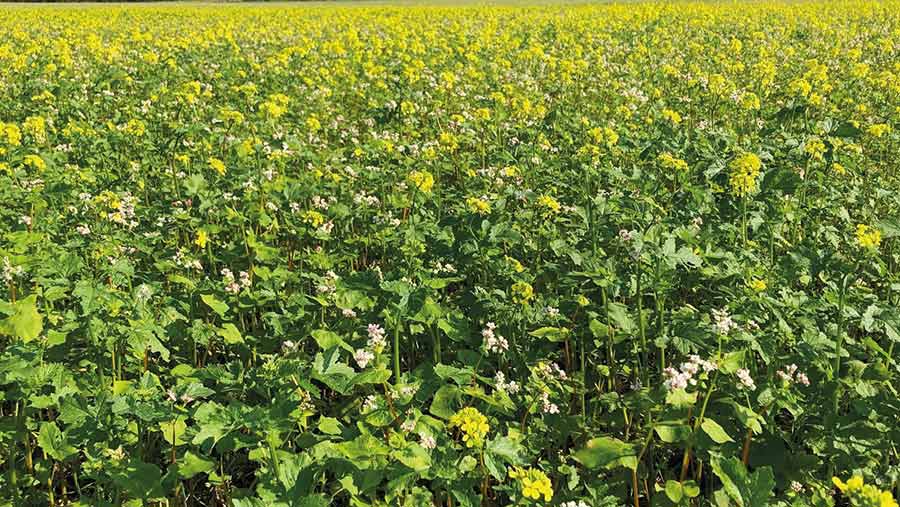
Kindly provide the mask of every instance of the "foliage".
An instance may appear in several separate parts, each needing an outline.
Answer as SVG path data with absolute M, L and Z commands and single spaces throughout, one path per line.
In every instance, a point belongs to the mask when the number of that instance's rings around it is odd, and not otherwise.
M 896 155 L 900 146 L 900 3 L 831 2 L 419 7 L 407 6 L 109 6 L 0 8 L 0 278 L 0 505 L 440 506 L 563 505 L 819 506 L 893 504 L 900 477 L 898 394 L 900 184 Z

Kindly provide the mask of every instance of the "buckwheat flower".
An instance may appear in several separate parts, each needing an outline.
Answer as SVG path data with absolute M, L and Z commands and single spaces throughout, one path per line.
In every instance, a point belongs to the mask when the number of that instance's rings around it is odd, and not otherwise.
M 375 395 L 368 395 L 365 399 L 362 405 L 362 412 L 368 412 L 374 410 L 377 406 L 377 399 Z
M 170 401 L 175 402 L 177 399 L 177 397 L 174 391 L 170 389 L 166 391 L 167 397 Z
M 666 379 L 663 384 L 666 389 L 670 391 L 687 388 L 690 378 L 688 375 L 672 367 L 668 367 L 663 372 L 664 377 Z
M 298 349 L 298 345 L 293 342 L 294 341 L 289 340 L 282 342 L 282 352 L 286 354 L 289 353 L 296 351 Z
M 365 369 L 369 363 L 375 357 L 373 353 L 364 349 L 357 349 L 354 354 L 354 359 L 360 369 Z
M 245 271 L 241 271 L 239 275 L 240 283 L 241 288 L 249 288 L 252 284 L 252 282 L 250 278 L 249 273 Z
M 796 375 L 796 382 L 804 386 L 809 386 L 810 382 L 808 377 L 805 373 L 799 372 Z
M 81 224 L 76 227 L 76 231 L 83 236 L 86 236 L 90 234 L 90 229 L 87 225 Z
M 548 392 L 543 392 L 541 396 L 542 408 L 543 412 L 550 414 L 559 414 L 559 407 L 554 403 L 550 401 Z
M 419 434 L 420 440 L 420 445 L 424 448 L 430 450 L 436 448 L 436 441 L 434 437 L 422 433 Z
M 386 345 L 385 330 L 377 324 L 371 323 L 367 327 L 367 331 L 369 339 L 368 342 L 369 347 L 373 349 L 377 352 L 383 350 Z
M 736 374 L 740 383 L 739 383 L 738 387 L 741 389 L 746 389 L 752 391 L 756 391 L 756 386 L 754 380 L 751 378 L 749 370 L 745 369 L 738 369 Z
M 790 489 L 795 493 L 802 493 L 804 489 L 803 485 L 797 481 L 792 481 L 790 484 Z
M 560 315 L 560 311 L 557 307 L 548 306 L 544 309 L 549 317 L 557 317 Z
M 186 393 L 179 398 L 179 399 L 182 403 L 186 405 L 189 404 L 195 400 L 195 399 Z
M 484 340 L 484 348 L 490 353 L 500 354 L 508 350 L 509 347 L 508 342 L 503 336 L 495 333 L 496 324 L 492 322 L 488 322 L 482 331 L 482 335 Z
M 20 217 L 19 222 L 20 223 L 27 226 L 27 227 L 31 227 L 32 225 L 32 219 L 29 215 L 24 215 Z
M 579 501 L 570 501 L 560 504 L 560 507 L 591 507 L 587 503 L 582 500 L 577 500 Z
M 728 313 L 726 309 L 716 309 L 712 310 L 712 314 L 714 322 L 713 325 L 714 329 L 718 334 L 725 335 L 729 334 L 732 330 L 736 328 L 737 326 Z
M 357 316 L 356 312 L 352 309 L 347 308 L 349 309 L 343 309 L 342 311 L 342 315 L 346 318 L 356 318 Z
M 413 431 L 415 431 L 414 430 L 416 426 L 416 421 L 411 419 L 406 419 L 401 425 L 400 429 L 405 432 L 409 433 Z

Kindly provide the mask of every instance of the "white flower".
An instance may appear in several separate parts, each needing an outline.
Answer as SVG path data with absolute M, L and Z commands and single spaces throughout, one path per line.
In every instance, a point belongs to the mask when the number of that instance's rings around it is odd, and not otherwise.
M 414 430 L 416 425 L 416 421 L 411 419 L 406 419 L 401 425 L 401 430 L 408 433 L 413 431 Z
M 342 315 L 347 318 L 353 318 L 357 317 L 357 316 L 356 312 L 352 309 L 343 309 L 342 311 Z
M 804 488 L 802 484 L 797 481 L 792 481 L 790 484 L 790 488 L 793 492 L 798 493 L 799 493 L 803 492 Z
M 362 407 L 363 412 L 368 412 L 375 409 L 377 406 L 376 399 L 376 395 L 370 395 L 365 398 Z
M 553 414 L 559 414 L 559 407 L 554 403 L 550 402 L 549 397 L 549 393 L 543 392 L 541 396 L 542 405 L 542 409 L 544 413 Z
M 381 350 L 386 346 L 385 331 L 379 324 L 370 323 L 367 327 L 367 331 L 369 339 L 368 342 L 369 347 L 377 351 Z
M 361 369 L 365 369 L 369 362 L 373 360 L 375 357 L 373 353 L 364 349 L 357 349 L 354 354 L 354 359 L 359 367 Z
M 712 310 L 712 315 L 714 320 L 713 327 L 716 332 L 721 335 L 728 335 L 733 329 L 738 328 L 736 324 L 728 313 L 726 309 L 722 309 L 716 309 Z
M 431 436 L 422 433 L 419 434 L 420 439 L 420 443 L 423 448 L 430 450 L 436 448 L 436 440 Z
M 83 236 L 85 236 L 89 235 L 91 231 L 90 230 L 88 226 L 83 224 L 81 224 L 76 227 L 76 231 Z
M 747 389 L 751 391 L 755 391 L 756 387 L 755 383 L 750 376 L 749 370 L 745 369 L 739 369 L 736 373 L 740 382 L 741 383 L 737 386 L 741 389 Z
M 482 331 L 482 335 L 484 339 L 484 348 L 490 353 L 500 354 L 508 350 L 509 346 L 508 341 L 502 336 L 494 332 L 496 325 L 492 322 L 488 322 Z
M 30 216 L 24 215 L 20 217 L 19 222 L 29 227 L 32 225 L 32 219 Z

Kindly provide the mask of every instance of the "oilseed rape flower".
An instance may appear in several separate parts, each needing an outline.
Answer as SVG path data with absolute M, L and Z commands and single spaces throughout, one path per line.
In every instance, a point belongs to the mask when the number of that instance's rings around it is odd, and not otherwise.
M 734 159 L 730 165 L 731 169 L 731 173 L 729 181 L 734 195 L 741 197 L 745 196 L 755 191 L 757 187 L 757 180 L 759 176 L 762 164 L 760 159 L 756 154 L 750 153 L 743 153 Z
M 489 214 L 491 210 L 491 206 L 489 202 L 482 198 L 472 197 L 468 197 L 466 200 L 466 205 L 469 210 L 474 213 L 481 215 L 485 215 Z
M 421 171 L 415 170 L 408 174 L 408 180 L 415 188 L 424 193 L 430 193 L 434 185 L 434 177 L 429 171 Z
M 687 162 L 674 156 L 669 152 L 663 152 L 658 157 L 659 164 L 664 168 L 679 171 L 688 171 L 688 166 Z
M 484 439 L 490 429 L 487 418 L 474 407 L 467 407 L 462 409 L 449 418 L 449 427 L 459 429 L 462 434 L 463 441 L 468 448 L 480 447 L 484 444 Z
M 38 171 L 42 171 L 46 169 L 46 163 L 40 156 L 33 154 L 28 154 L 23 159 L 23 164 L 34 169 Z
M 543 471 L 533 468 L 524 469 L 519 467 L 515 467 L 509 471 L 509 477 L 518 481 L 520 485 L 523 497 L 538 501 L 543 497 L 544 502 L 550 502 L 553 496 L 552 484 L 549 478 Z
M 215 171 L 220 175 L 225 175 L 226 171 L 226 167 L 223 161 L 219 159 L 211 156 L 208 160 L 209 167 Z
M 516 282 L 511 287 L 512 298 L 515 303 L 526 305 L 534 296 L 534 290 L 531 284 L 524 282 Z
M 0 134 L 5 142 L 7 144 L 11 146 L 19 146 L 21 143 L 22 135 L 21 131 L 17 125 L 13 123 L 4 123 L 0 122 Z
M 882 490 L 874 485 L 864 483 L 864 479 L 860 476 L 854 476 L 845 482 L 837 477 L 832 477 L 832 482 L 844 496 L 848 498 L 849 502 L 852 507 L 898 507 L 898 503 L 894 498 L 890 490 Z
M 864 224 L 857 224 L 856 235 L 857 241 L 860 247 L 868 249 L 877 249 L 880 245 L 882 237 L 880 230 Z
M 758 278 L 754 278 L 747 284 L 751 289 L 757 292 L 761 292 L 766 290 L 768 286 L 766 281 Z
M 205 230 L 202 229 L 197 232 L 195 237 L 194 244 L 198 246 L 201 249 L 205 249 L 208 242 L 208 236 Z
M 561 205 L 556 199 L 551 196 L 545 194 L 538 197 L 537 202 L 538 207 L 542 209 L 545 215 L 550 215 L 558 213 L 561 211 Z

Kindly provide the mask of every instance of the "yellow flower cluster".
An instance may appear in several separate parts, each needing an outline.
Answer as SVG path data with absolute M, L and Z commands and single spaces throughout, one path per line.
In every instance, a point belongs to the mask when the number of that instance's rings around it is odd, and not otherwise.
M 758 278 L 754 278 L 747 284 L 751 289 L 757 292 L 761 292 L 766 290 L 768 286 L 766 281 Z
M 741 197 L 745 196 L 756 190 L 757 186 L 757 179 L 760 173 L 761 167 L 761 160 L 756 154 L 750 153 L 744 153 L 732 161 L 731 166 L 731 174 L 729 182 L 735 195 Z
M 466 204 L 469 210 L 474 213 L 481 215 L 485 215 L 490 213 L 491 209 L 490 203 L 485 200 L 481 198 L 474 197 L 470 197 L 466 199 Z
M 430 193 L 434 184 L 434 177 L 429 171 L 421 171 L 415 170 L 410 173 L 408 177 L 409 182 L 413 184 L 418 190 L 424 193 Z
M 515 303 L 526 305 L 534 296 L 534 291 L 532 285 L 526 282 L 516 282 L 511 287 L 512 298 Z
M 559 202 L 551 196 L 545 194 L 540 196 L 537 200 L 538 206 L 543 209 L 546 214 L 553 214 L 557 213 L 561 210 L 561 206 Z
M 226 173 L 226 167 L 223 161 L 217 158 L 211 157 L 208 160 L 209 167 L 216 171 L 218 174 L 223 175 Z
M 881 232 L 877 229 L 864 224 L 857 224 L 856 235 L 858 245 L 864 248 L 876 249 L 880 246 L 881 240 Z
M 680 171 L 688 171 L 688 166 L 687 162 L 682 159 L 678 158 L 674 156 L 669 152 L 662 152 L 658 157 L 658 161 L 663 168 L 675 170 Z
M 545 502 L 551 501 L 553 494 L 552 484 L 549 478 L 543 471 L 533 468 L 523 469 L 519 467 L 515 467 L 509 471 L 510 478 L 517 479 L 521 486 L 523 496 L 530 499 L 537 500 L 543 497 Z
M 480 447 L 484 444 L 484 439 L 490 429 L 487 418 L 474 407 L 465 407 L 449 418 L 449 426 L 452 428 L 458 428 L 462 433 L 463 441 L 467 447 Z
M 837 477 L 832 478 L 833 483 L 850 501 L 850 505 L 854 507 L 898 507 L 898 504 L 889 490 L 882 491 L 877 486 L 864 484 L 864 479 L 860 476 L 854 476 L 845 482 Z

